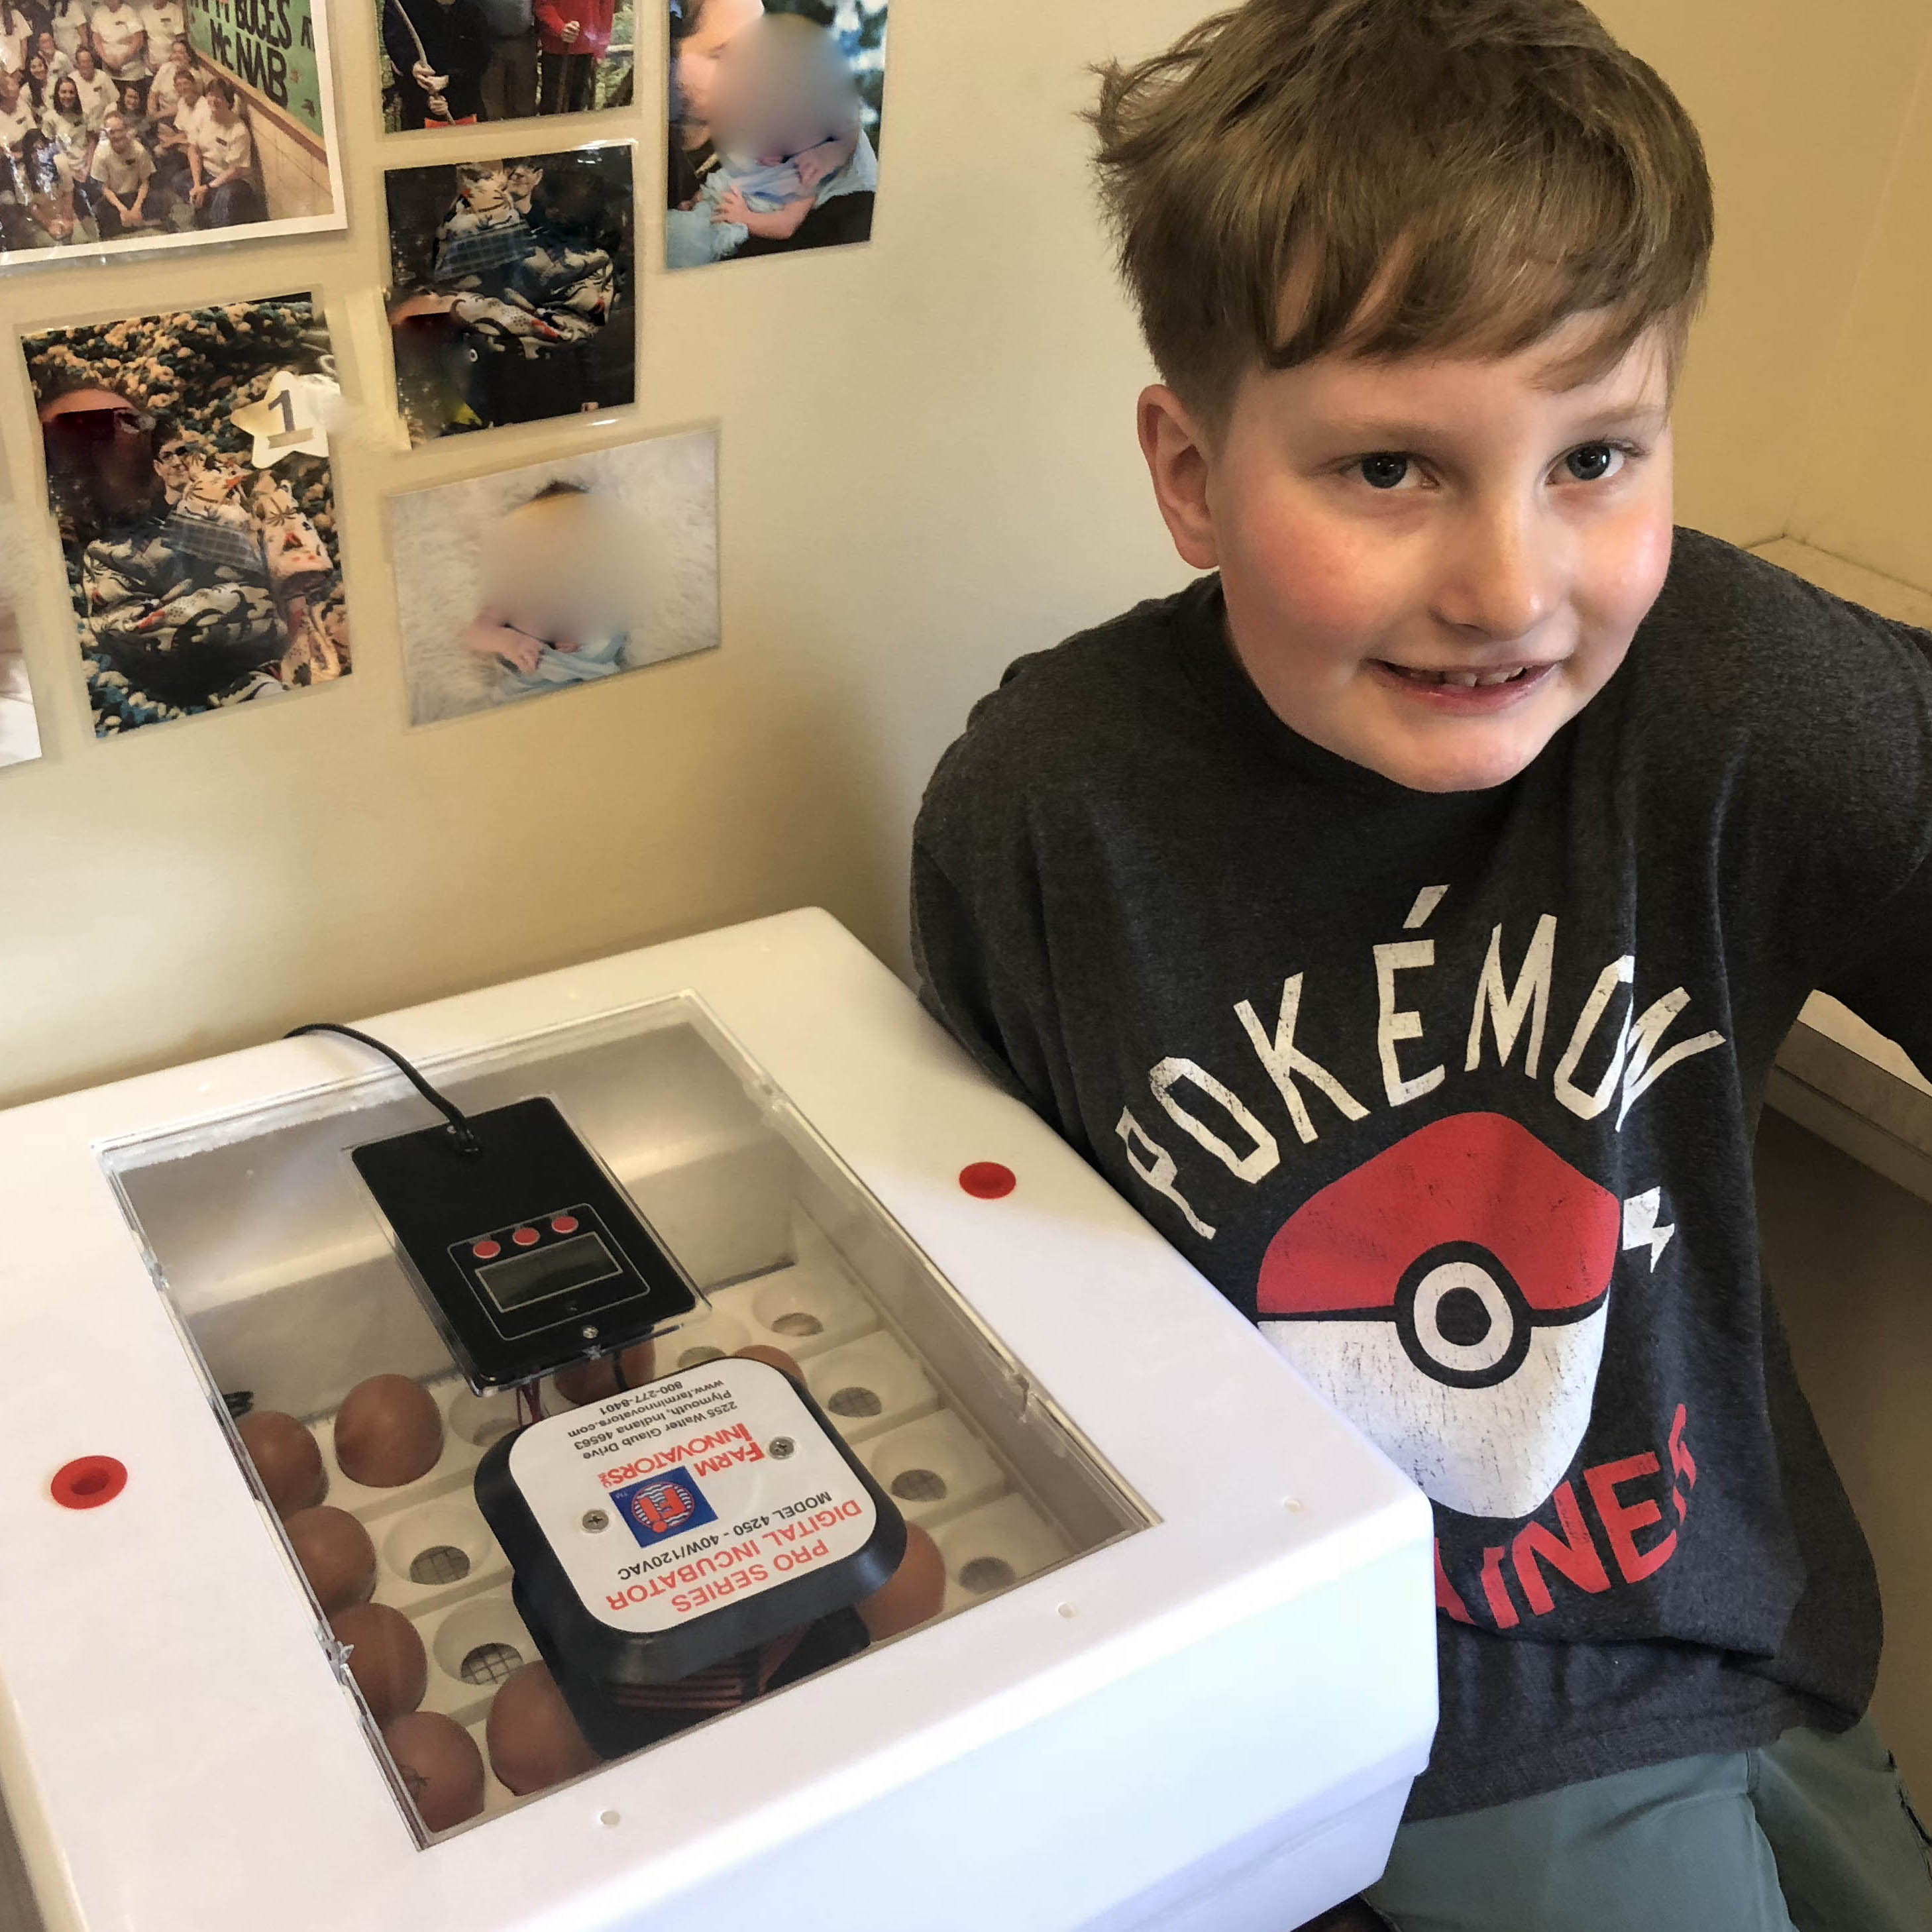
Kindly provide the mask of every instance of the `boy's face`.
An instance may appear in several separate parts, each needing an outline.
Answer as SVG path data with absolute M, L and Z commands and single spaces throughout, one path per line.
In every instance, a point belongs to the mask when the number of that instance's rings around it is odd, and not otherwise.
M 1592 318 L 1574 316 L 1531 350 L 1498 360 L 1409 357 L 1379 364 L 1330 356 L 1285 371 L 1252 370 L 1241 380 L 1222 436 L 1209 442 L 1169 390 L 1151 388 L 1142 398 L 1141 434 L 1165 518 L 1186 562 L 1221 571 L 1234 646 L 1247 673 L 1274 712 L 1302 736 L 1413 790 L 1442 792 L 1493 787 L 1516 776 L 1610 680 L 1665 580 L 1672 538 L 1672 458 L 1660 332 L 1646 336 L 1610 374 L 1565 391 L 1539 388 L 1537 379 L 1589 338 Z M 1436 680 L 1444 671 L 1484 680 L 1474 688 Z

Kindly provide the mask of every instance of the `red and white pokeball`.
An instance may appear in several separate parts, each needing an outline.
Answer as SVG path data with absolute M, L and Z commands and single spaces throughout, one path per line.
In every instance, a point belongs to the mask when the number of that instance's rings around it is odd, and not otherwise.
M 1472 1516 L 1513 1518 L 1528 1514 L 1549 1496 L 1580 1446 L 1589 1418 L 1622 1224 L 1618 1198 L 1564 1161 L 1514 1120 L 1474 1112 L 1433 1122 L 1310 1198 L 1272 1238 L 1259 1272 L 1257 1318 L 1263 1330 L 1306 1379 L 1442 1504 Z

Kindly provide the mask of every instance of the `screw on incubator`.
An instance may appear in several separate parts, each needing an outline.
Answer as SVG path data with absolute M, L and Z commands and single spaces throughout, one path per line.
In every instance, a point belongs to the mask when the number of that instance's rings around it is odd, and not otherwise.
M 596 1325 L 586 1324 L 580 1330 L 581 1338 L 587 1341 L 593 1341 L 598 1338 L 599 1330 Z
M 775 1459 L 782 1459 L 790 1456 L 794 1451 L 796 1446 L 794 1439 L 784 1436 L 773 1438 L 768 1445 L 768 1454 Z
M 593 1508 L 585 1512 L 581 1520 L 582 1528 L 586 1532 L 592 1533 L 600 1532 L 608 1527 L 610 1518 L 607 1512 Z

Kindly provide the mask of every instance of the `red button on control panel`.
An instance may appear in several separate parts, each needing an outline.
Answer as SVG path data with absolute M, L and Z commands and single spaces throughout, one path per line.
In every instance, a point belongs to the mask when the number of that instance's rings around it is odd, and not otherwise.
M 550 1222 L 550 1230 L 560 1235 L 568 1234 L 576 1231 L 580 1225 L 577 1217 L 568 1214 L 562 1214 L 554 1217 Z
M 474 1257 L 480 1261 L 486 1261 L 494 1258 L 501 1252 L 500 1245 L 494 1240 L 484 1239 L 473 1244 L 472 1252 Z
M 538 1231 L 533 1228 L 523 1227 L 516 1230 L 512 1237 L 512 1241 L 519 1246 L 526 1247 L 536 1244 L 540 1238 Z

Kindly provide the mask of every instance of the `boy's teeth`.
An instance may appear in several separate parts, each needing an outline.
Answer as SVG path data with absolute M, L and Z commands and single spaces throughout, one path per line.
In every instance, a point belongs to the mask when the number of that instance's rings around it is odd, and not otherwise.
M 1526 673 L 1526 667 L 1487 673 L 1469 671 L 1434 671 L 1394 664 L 1390 667 L 1413 681 L 1429 684 L 1445 684 L 1465 688 L 1493 686 L 1515 680 Z

